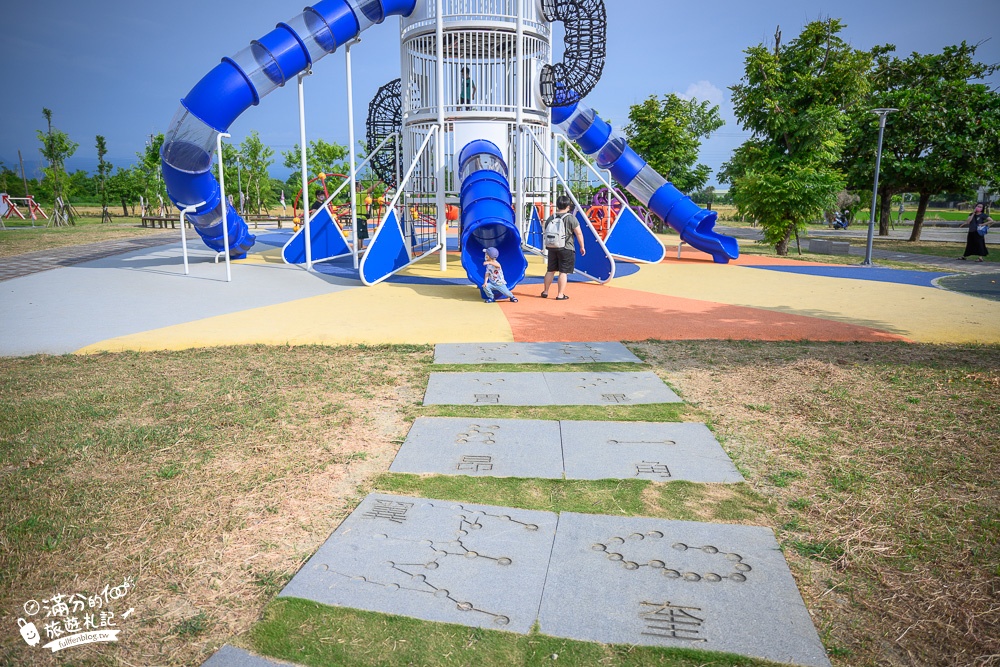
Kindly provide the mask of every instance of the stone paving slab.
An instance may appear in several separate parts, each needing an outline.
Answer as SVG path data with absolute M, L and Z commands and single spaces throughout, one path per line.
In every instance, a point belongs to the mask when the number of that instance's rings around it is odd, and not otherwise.
M 739 483 L 745 480 L 709 429 L 700 423 L 561 421 L 560 425 L 566 479 L 612 479 L 635 478 L 663 481 L 679 479 L 703 483 Z
M 831 665 L 771 530 L 759 527 L 566 513 L 561 513 L 539 615 L 540 632 L 549 635 L 587 641 L 703 649 L 730 652 L 786 663 L 819 667 Z
M 664 403 L 683 402 L 653 371 L 640 372 L 574 373 L 545 373 L 544 378 L 552 397 L 552 405 L 607 405 Z
M 202 663 L 202 667 L 294 667 L 293 663 L 278 661 L 255 655 L 243 649 L 226 644 L 210 657 L 206 662 Z
M 679 479 L 705 483 L 738 483 L 744 480 L 708 428 L 699 423 L 612 422 L 422 417 L 416 420 L 390 467 L 390 472 L 402 473 L 562 479 L 614 479 L 636 478 L 663 481 Z
M 630 363 L 641 363 L 640 359 L 627 349 L 623 344 L 616 342 L 538 343 L 442 343 L 435 346 L 435 364 L 530 363 L 561 364 L 605 362 Z
M 505 477 L 563 478 L 563 467 L 559 421 L 505 419 L 489 420 L 466 418 L 420 417 L 414 423 L 390 468 L 390 472 Z
M 496 405 L 549 405 L 551 398 L 542 373 L 431 373 L 423 404 Z
M 551 513 L 371 493 L 350 515 L 280 593 L 279 597 L 299 597 L 330 605 L 344 606 L 462 625 L 527 633 L 536 619 L 558 515 Z
M 652 372 L 622 373 L 431 373 L 423 404 L 474 405 L 606 405 L 682 402 L 680 398 Z

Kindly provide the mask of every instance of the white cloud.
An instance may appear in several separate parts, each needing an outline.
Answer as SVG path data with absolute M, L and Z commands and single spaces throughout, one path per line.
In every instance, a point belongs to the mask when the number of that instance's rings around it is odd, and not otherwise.
M 705 80 L 702 80 L 695 83 L 690 84 L 685 92 L 676 94 L 684 100 L 695 98 L 699 101 L 707 101 L 714 105 L 721 105 L 725 99 L 725 93 L 710 82 Z

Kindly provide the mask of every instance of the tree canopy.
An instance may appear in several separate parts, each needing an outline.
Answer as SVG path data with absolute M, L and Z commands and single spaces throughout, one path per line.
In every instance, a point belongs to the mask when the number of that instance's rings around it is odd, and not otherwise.
M 697 162 L 701 140 L 707 138 L 725 124 L 719 114 L 719 107 L 707 101 L 685 100 L 671 93 L 658 98 L 652 95 L 640 104 L 631 106 L 629 113 L 629 123 L 625 128 L 625 134 L 631 148 L 644 157 L 650 166 L 670 181 L 682 192 L 691 192 L 703 188 L 711 172 L 709 167 Z
M 905 58 L 895 57 L 893 45 L 878 46 L 872 51 L 873 62 L 869 75 L 871 91 L 864 101 L 850 112 L 850 130 L 842 161 L 851 188 L 870 191 L 873 181 L 878 128 L 877 117 L 867 111 L 874 107 L 896 108 L 900 111 L 889 115 L 885 132 L 879 182 L 879 194 L 881 199 L 880 234 L 887 235 L 891 196 L 904 192 L 917 192 L 920 196 L 917 214 L 910 240 L 919 240 L 924 213 L 931 196 L 945 192 L 974 190 L 980 184 L 998 181 L 997 156 L 1000 152 L 1000 95 L 981 82 L 998 69 L 997 65 L 988 65 L 975 61 L 977 45 L 962 44 L 947 47 L 939 54 L 911 54 Z
M 736 150 L 719 175 L 721 181 L 731 183 L 730 193 L 740 210 L 758 220 L 762 226 L 765 242 L 774 246 L 779 254 L 786 254 L 789 240 L 810 220 L 819 218 L 844 187 L 844 176 L 837 167 L 844 143 L 845 112 L 863 98 L 868 89 L 866 74 L 870 67 L 871 55 L 853 48 L 838 36 L 845 26 L 839 20 L 832 18 L 807 24 L 798 37 L 786 45 L 781 45 L 779 29 L 773 48 L 762 43 L 746 49 L 745 72 L 740 84 L 731 87 L 735 114 L 742 127 L 752 133 L 751 138 Z

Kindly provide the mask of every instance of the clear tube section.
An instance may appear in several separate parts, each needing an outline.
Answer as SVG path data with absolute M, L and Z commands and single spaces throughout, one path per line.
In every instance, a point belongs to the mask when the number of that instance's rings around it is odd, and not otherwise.
M 716 213 L 701 209 L 630 149 L 625 139 L 616 133 L 591 109 L 581 103 L 565 107 L 553 107 L 552 122 L 577 144 L 585 154 L 595 157 L 599 167 L 609 170 L 614 178 L 644 205 L 648 207 L 681 235 L 682 240 L 695 248 L 711 254 L 716 262 L 723 263 L 738 257 L 738 245 L 734 239 L 717 233 L 713 229 L 716 218 Z

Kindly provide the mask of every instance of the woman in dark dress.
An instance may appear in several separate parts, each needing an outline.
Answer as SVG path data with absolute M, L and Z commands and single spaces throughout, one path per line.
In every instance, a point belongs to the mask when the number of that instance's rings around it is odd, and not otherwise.
M 980 203 L 975 206 L 974 210 L 967 220 L 959 225 L 960 227 L 969 226 L 966 247 L 963 255 L 960 259 L 965 260 L 970 256 L 978 256 L 976 261 L 982 262 L 984 257 L 988 255 L 985 239 L 985 235 L 979 233 L 980 224 L 988 226 L 994 221 L 984 212 L 984 204 Z

